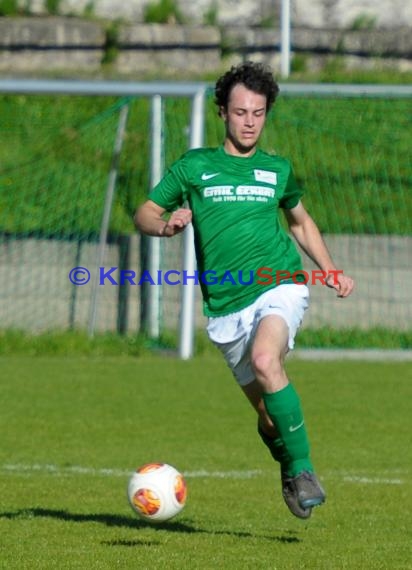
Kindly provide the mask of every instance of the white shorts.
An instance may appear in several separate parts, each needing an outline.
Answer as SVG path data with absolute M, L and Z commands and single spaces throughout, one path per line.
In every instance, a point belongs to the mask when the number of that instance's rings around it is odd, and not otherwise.
M 250 383 L 255 379 L 250 360 L 250 347 L 260 320 L 269 315 L 278 315 L 282 317 L 288 326 L 289 332 L 288 346 L 291 351 L 294 346 L 294 338 L 303 318 L 304 313 L 308 306 L 309 290 L 305 284 L 284 284 L 263 293 L 254 303 L 239 311 L 225 316 L 208 318 L 207 332 L 210 339 L 222 352 L 227 363 L 240 386 L 244 386 Z

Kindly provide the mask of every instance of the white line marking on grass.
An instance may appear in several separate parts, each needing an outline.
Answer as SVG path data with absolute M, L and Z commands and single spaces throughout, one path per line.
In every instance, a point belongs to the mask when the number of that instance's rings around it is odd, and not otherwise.
M 248 479 L 262 474 L 264 472 L 261 470 L 231 471 L 215 471 L 211 472 L 204 470 L 199 470 L 197 471 L 191 471 L 183 473 L 185 477 L 190 478 L 217 478 L 240 479 Z
M 60 467 L 52 464 L 35 464 L 31 465 L 25 464 L 5 464 L 0 467 L 0 470 L 4 472 L 25 473 L 31 473 L 35 472 L 48 473 L 55 475 L 64 475 L 73 474 L 107 476 L 122 477 L 129 476 L 133 473 L 133 469 L 129 470 L 125 470 L 109 468 L 103 468 L 99 469 L 77 466 Z M 246 479 L 254 477 L 263 473 L 261 470 L 229 471 L 215 471 L 200 470 L 196 471 L 189 471 L 183 473 L 186 478 L 216 478 L 239 479 Z
M 295 349 L 288 357 L 290 358 L 313 361 L 330 361 L 345 360 L 356 361 L 389 362 L 393 361 L 398 362 L 403 362 L 412 361 L 412 350 L 404 349 L 328 349 Z
M 346 476 L 342 479 L 346 482 L 349 482 L 365 484 L 382 484 L 399 485 L 403 485 L 404 481 L 401 479 L 379 478 L 376 477 L 372 478 L 361 476 L 363 477 L 357 476 Z
M 49 473 L 57 475 L 74 474 L 97 475 L 123 477 L 129 475 L 134 471 L 132 470 L 125 470 L 105 468 L 99 469 L 77 466 L 60 467 L 52 464 L 43 464 L 45 465 L 37 464 L 30 465 L 24 464 L 6 464 L 1 467 L 2 471 L 21 473 L 40 472 L 45 473 Z
M 115 477 L 130 477 L 133 472 L 133 468 L 129 470 L 113 468 L 95 468 L 80 466 L 70 466 L 62 467 L 51 464 L 4 464 L 0 466 L 0 472 L 23 474 L 46 473 L 57 476 L 76 475 L 108 476 Z M 259 469 L 251 470 L 210 471 L 202 469 L 200 470 L 183 472 L 184 476 L 188 478 L 235 479 L 249 479 L 264 474 L 264 471 Z M 401 485 L 405 484 L 405 480 L 398 477 L 371 477 L 363 475 L 351 475 L 343 473 L 336 473 L 331 476 L 352 484 L 353 483 L 381 485 Z M 390 475 L 389 471 L 386 475 Z

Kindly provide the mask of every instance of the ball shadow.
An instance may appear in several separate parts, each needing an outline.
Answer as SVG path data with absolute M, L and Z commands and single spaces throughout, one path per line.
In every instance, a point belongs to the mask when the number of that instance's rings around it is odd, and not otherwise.
M 0 513 L 0 518 L 12 520 L 36 518 L 50 518 L 63 521 L 82 523 L 95 522 L 102 524 L 108 527 L 114 527 L 135 529 L 150 528 L 156 531 L 165 531 L 186 534 L 199 533 L 204 534 L 233 536 L 244 539 L 253 538 L 251 539 L 261 538 L 272 541 L 284 543 L 297 543 L 301 542 L 294 531 L 289 531 L 285 532 L 280 535 L 261 535 L 248 532 L 232 530 L 210 530 L 204 529 L 187 522 L 173 521 L 164 522 L 153 524 L 131 516 L 127 516 L 108 513 L 73 513 L 66 510 L 41 508 L 37 507 L 33 508 L 21 509 L 14 512 L 6 512 Z M 101 543 L 110 546 L 122 546 L 129 547 L 155 544 L 153 541 L 137 540 L 122 540 L 104 541 Z

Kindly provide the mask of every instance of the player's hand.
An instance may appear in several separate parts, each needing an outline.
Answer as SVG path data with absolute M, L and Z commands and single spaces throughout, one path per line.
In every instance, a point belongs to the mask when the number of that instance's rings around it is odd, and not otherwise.
M 162 231 L 163 236 L 171 237 L 177 234 L 182 232 L 185 228 L 192 220 L 192 210 L 185 208 L 181 208 L 171 213 L 169 220 L 166 223 Z
M 326 283 L 328 287 L 333 288 L 337 291 L 337 296 L 342 298 L 346 297 L 350 295 L 354 287 L 354 282 L 352 278 L 340 272 L 336 272 L 329 273 L 326 279 Z

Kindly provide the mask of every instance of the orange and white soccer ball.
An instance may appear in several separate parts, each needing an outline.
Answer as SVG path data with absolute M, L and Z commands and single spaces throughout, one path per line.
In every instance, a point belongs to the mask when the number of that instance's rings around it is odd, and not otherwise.
M 182 510 L 185 505 L 187 494 L 187 488 L 185 480 L 181 473 L 171 465 L 164 463 L 149 463 L 140 467 L 134 472 L 129 481 L 127 491 L 129 501 L 132 508 L 142 519 L 151 522 L 163 522 L 169 520 L 178 514 Z

